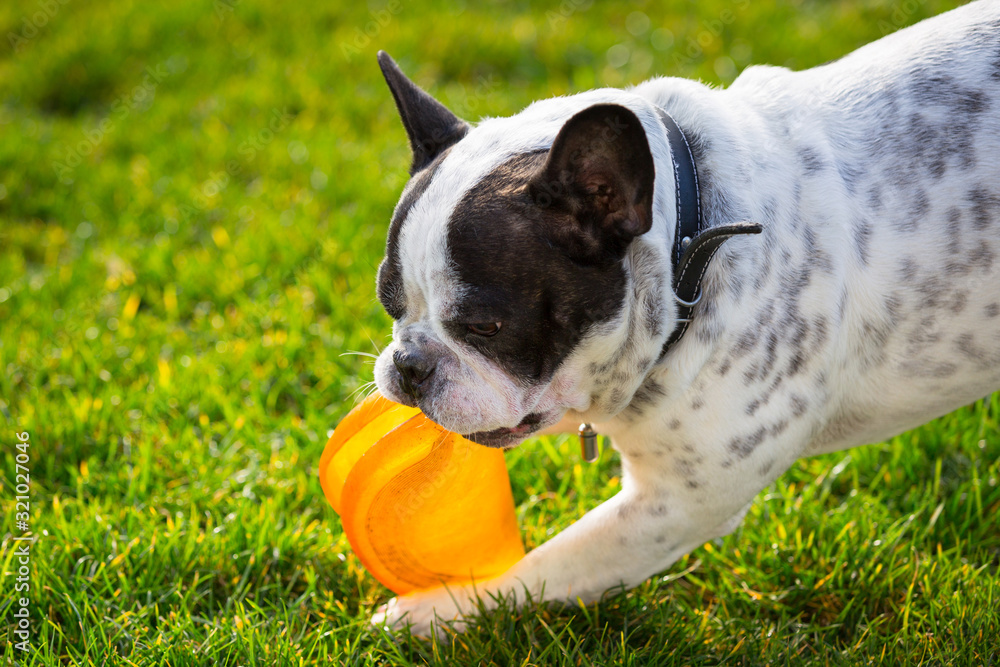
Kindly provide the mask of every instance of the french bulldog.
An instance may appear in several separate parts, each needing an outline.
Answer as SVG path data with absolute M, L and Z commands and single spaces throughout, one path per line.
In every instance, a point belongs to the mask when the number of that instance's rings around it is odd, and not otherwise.
M 377 610 L 373 623 L 426 635 L 437 621 L 456 625 L 499 598 L 593 602 L 610 589 L 635 586 L 707 541 L 734 530 L 754 497 L 800 458 L 879 441 L 983 397 L 1000 386 L 1000 3 L 981 0 L 899 31 L 831 63 L 801 72 L 770 66 L 749 67 L 725 90 L 678 78 L 657 78 L 625 90 L 602 89 L 535 102 L 516 115 L 468 124 L 411 82 L 384 52 L 378 58 L 412 147 L 411 177 L 392 216 L 377 280 L 377 295 L 394 322 L 393 339 L 376 360 L 377 389 L 394 401 L 418 407 L 438 424 L 488 447 L 511 448 L 536 433 L 574 430 L 582 423 L 609 437 L 622 458 L 621 492 L 536 549 L 501 577 L 399 597 Z

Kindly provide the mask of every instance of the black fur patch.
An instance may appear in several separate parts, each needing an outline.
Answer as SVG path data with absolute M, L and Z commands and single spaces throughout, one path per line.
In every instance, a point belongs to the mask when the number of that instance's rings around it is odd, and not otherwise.
M 470 345 L 515 376 L 533 381 L 546 381 L 592 326 L 610 319 L 620 312 L 625 298 L 626 276 L 621 260 L 597 259 L 587 263 L 574 260 L 551 239 L 554 210 L 537 205 L 529 190 L 529 181 L 545 163 L 547 151 L 516 156 L 497 167 L 465 195 L 451 216 L 447 240 L 450 264 L 466 294 L 452 320 L 444 325 L 452 336 Z M 503 322 L 500 332 L 492 337 L 477 336 L 468 332 L 467 323 Z

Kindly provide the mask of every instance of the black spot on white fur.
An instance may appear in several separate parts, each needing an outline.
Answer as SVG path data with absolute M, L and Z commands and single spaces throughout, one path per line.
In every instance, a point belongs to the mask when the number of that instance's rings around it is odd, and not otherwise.
M 968 199 L 972 205 L 972 223 L 975 230 L 983 231 L 1000 217 L 1000 196 L 983 185 L 977 185 L 968 192 Z
M 855 251 L 859 262 L 862 266 L 867 266 L 869 262 L 869 256 L 871 240 L 874 231 L 870 222 L 864 219 L 860 219 L 855 222 L 853 230 Z

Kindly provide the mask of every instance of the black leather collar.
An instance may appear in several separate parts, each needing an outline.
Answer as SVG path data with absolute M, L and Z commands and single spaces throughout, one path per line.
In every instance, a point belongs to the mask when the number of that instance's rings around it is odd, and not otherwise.
M 677 223 L 671 257 L 673 268 L 674 297 L 678 305 L 677 325 L 664 344 L 660 356 L 661 361 L 670 349 L 683 335 L 691 322 L 695 308 L 701 298 L 701 283 L 711 259 L 726 240 L 737 235 L 762 233 L 762 225 L 746 222 L 738 222 L 704 229 L 696 164 L 688 140 L 678 124 L 665 110 L 657 109 L 668 136 L 674 175 Z

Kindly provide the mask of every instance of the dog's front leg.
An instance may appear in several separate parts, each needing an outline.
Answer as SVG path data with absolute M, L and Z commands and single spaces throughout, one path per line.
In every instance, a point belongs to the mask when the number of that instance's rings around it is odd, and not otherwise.
M 673 563 L 676 559 L 705 542 L 732 529 L 743 514 L 739 511 L 727 511 L 723 508 L 691 507 L 689 499 L 660 490 L 634 488 L 628 488 L 585 515 L 582 519 L 534 550 L 501 577 L 472 585 L 447 587 L 400 597 L 381 608 L 373 619 L 374 625 L 391 627 L 409 625 L 413 634 L 428 635 L 435 620 L 454 621 L 461 627 L 463 617 L 474 614 L 481 603 L 488 610 L 496 605 L 495 596 L 513 598 L 520 605 L 525 599 L 592 602 L 610 589 L 634 586 Z

